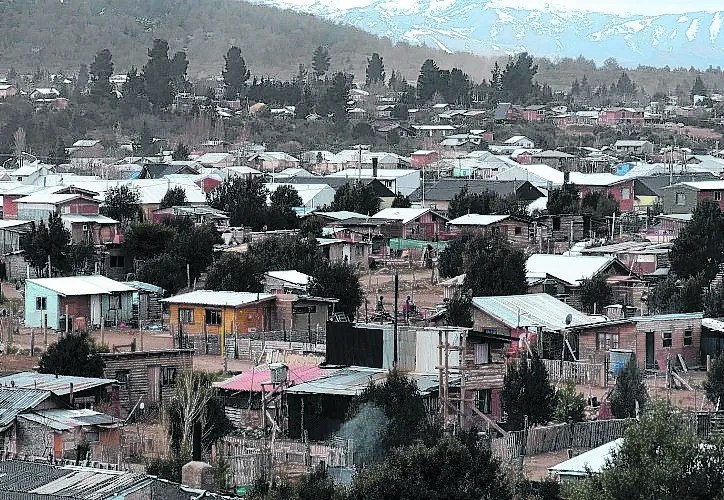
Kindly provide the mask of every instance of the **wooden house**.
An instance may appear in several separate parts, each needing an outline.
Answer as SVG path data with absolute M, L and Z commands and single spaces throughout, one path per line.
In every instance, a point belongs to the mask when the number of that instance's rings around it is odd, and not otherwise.
M 242 334 L 268 331 L 271 326 L 271 322 L 276 296 L 272 294 L 259 293 L 203 290 L 197 290 L 164 299 L 160 302 L 167 304 L 169 309 L 169 325 L 172 332 L 180 332 L 187 335 L 203 335 L 207 334 L 220 335 L 235 333 Z
M 155 351 L 138 351 L 103 353 L 101 355 L 105 363 L 104 376 L 117 380 L 119 384 L 119 402 L 122 416 L 126 416 L 142 402 L 146 408 L 157 408 L 161 403 L 168 404 L 172 398 L 177 377 L 181 372 L 193 370 L 193 350 L 187 349 L 170 349 Z
M 503 236 L 509 241 L 520 246 L 525 246 L 535 242 L 535 233 L 531 222 L 511 215 L 490 215 L 468 214 L 448 221 L 448 227 L 451 231 L 461 233 L 481 232 L 485 234 L 493 234 Z
M 138 281 L 123 282 L 124 284 L 134 289 L 133 300 L 133 316 L 135 325 L 162 320 L 162 309 L 161 300 L 165 292 L 164 289 L 155 285 Z
M 639 368 L 666 371 L 667 361 L 673 366 L 679 366 L 679 355 L 689 367 L 701 365 L 700 352 L 702 329 L 702 313 L 683 313 L 632 317 L 588 325 L 576 325 L 569 329 L 577 336 L 578 358 L 584 361 L 599 362 L 609 362 L 611 349 L 621 349 L 634 352 Z
M 428 208 L 390 208 L 382 210 L 370 218 L 375 219 L 393 220 L 397 222 L 394 233 L 388 236 L 408 239 L 412 239 L 432 241 L 438 239 L 443 231 L 448 220 L 446 217 Z

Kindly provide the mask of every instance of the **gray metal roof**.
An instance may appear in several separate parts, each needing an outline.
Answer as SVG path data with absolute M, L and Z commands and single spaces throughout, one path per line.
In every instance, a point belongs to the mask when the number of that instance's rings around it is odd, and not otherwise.
M 569 313 L 572 318 L 571 325 L 591 324 L 600 321 L 605 321 L 603 317 L 590 316 L 579 311 L 546 293 L 503 296 L 475 297 L 472 300 L 473 306 L 505 324 L 508 328 L 540 327 L 550 331 L 557 331 L 566 328 L 566 318 Z
M 106 426 L 117 424 L 119 421 L 115 417 L 89 409 L 51 409 L 49 410 L 38 410 L 20 415 L 20 417 L 60 431 L 68 430 L 79 427 L 99 425 Z
M 375 384 L 384 380 L 389 372 L 384 369 L 354 366 L 340 370 L 326 377 L 312 381 L 299 384 L 287 389 L 287 393 L 306 394 L 321 394 L 345 396 L 355 396 L 364 390 L 372 380 Z M 417 384 L 418 388 L 422 394 L 426 394 L 439 385 L 438 374 L 421 374 L 411 373 L 406 375 L 412 378 Z
M 58 396 L 66 395 L 70 393 L 70 384 L 73 384 L 73 391 L 77 393 L 83 391 L 118 383 L 115 379 L 97 378 L 48 374 L 29 371 L 0 377 L 0 386 L 42 390 L 49 391 Z
M 19 388 L 0 387 L 0 427 L 4 427 L 12 423 L 19 413 L 32 409 L 51 396 L 50 391 Z

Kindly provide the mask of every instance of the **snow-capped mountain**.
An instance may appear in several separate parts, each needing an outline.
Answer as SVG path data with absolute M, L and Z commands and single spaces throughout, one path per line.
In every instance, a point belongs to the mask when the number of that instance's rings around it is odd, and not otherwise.
M 576 57 L 580 55 L 601 62 L 610 57 L 627 66 L 635 65 L 701 67 L 721 65 L 724 60 L 724 32 L 721 28 L 724 12 L 693 12 L 685 14 L 643 15 L 624 15 L 561 9 L 539 10 L 499 7 L 494 0 L 251 0 L 252 2 L 305 12 L 336 21 L 353 25 L 371 33 L 415 44 L 424 44 L 447 51 L 463 51 L 483 54 L 526 51 L 538 56 L 559 57 Z

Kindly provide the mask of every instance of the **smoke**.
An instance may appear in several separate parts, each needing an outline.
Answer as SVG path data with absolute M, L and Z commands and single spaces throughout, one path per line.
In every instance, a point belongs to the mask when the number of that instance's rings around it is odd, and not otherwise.
M 354 456 L 354 463 L 359 466 L 375 462 L 379 459 L 383 452 L 382 443 L 383 436 L 388 425 L 389 421 L 382 409 L 371 403 L 364 403 L 359 409 L 353 418 L 345 422 L 340 429 L 339 436 L 352 441 Z

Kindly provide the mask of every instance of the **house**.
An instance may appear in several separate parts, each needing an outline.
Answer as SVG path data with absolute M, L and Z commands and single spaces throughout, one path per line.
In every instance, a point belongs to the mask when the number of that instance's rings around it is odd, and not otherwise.
M 521 117 L 521 110 L 517 107 L 508 102 L 500 102 L 496 107 L 493 113 L 493 117 L 494 121 L 498 122 L 505 121 L 514 121 Z
M 513 147 L 521 149 L 531 149 L 535 147 L 535 142 L 525 136 L 516 135 L 511 137 L 503 142 L 503 145 L 507 147 Z
M 99 158 L 104 156 L 104 147 L 100 140 L 84 139 L 74 142 L 69 149 L 68 147 L 68 152 L 72 158 Z
M 443 288 L 443 300 L 447 299 L 451 299 L 459 296 L 465 280 L 466 274 L 462 274 L 437 283 Z
M 101 378 L 60 375 L 30 371 L 0 376 L 0 387 L 13 387 L 49 391 L 69 408 L 79 409 L 92 408 L 102 404 L 110 404 L 113 413 L 118 417 L 117 408 L 113 408 L 113 403 L 117 396 L 118 384 L 116 380 Z
M 38 102 L 42 102 L 46 101 L 53 100 L 60 97 L 60 91 L 55 88 L 36 88 L 30 92 L 29 97 L 33 101 Z
M 274 294 L 284 294 L 291 293 L 306 294 L 311 284 L 312 276 L 300 272 L 295 270 L 283 270 L 279 271 L 269 271 L 264 274 L 264 292 Z
M 229 216 L 224 212 L 207 205 L 201 206 L 188 206 L 185 205 L 153 210 L 153 222 L 162 222 L 172 220 L 186 220 L 194 224 L 212 224 L 216 226 L 228 226 L 229 222 Z
M 288 168 L 299 168 L 299 159 L 284 152 L 262 152 L 251 156 L 248 160 L 252 165 L 263 172 L 278 172 Z
M 427 124 L 429 125 L 414 125 L 412 126 L 418 137 L 428 138 L 437 140 L 441 140 L 449 135 L 454 134 L 456 130 L 456 126 L 442 124 L 438 125 Z
M 169 316 L 169 327 L 171 332 L 181 332 L 186 335 L 204 335 L 208 334 L 217 335 L 222 338 L 226 334 L 239 334 L 268 331 L 271 327 L 271 321 L 274 307 L 275 295 L 266 293 L 259 293 L 201 290 L 197 290 L 164 299 L 160 301 L 168 306 Z
M 47 221 L 51 214 L 68 215 L 98 215 L 101 202 L 88 192 L 81 190 L 74 192 L 67 193 L 57 192 L 49 193 L 46 191 L 42 191 L 14 200 L 17 207 L 17 217 L 21 219 L 30 220 L 37 222 L 43 221 Z
M 591 193 L 599 193 L 604 196 L 613 199 L 618 204 L 619 208 L 622 212 L 630 212 L 634 210 L 636 198 L 635 193 L 635 180 L 630 178 L 624 178 L 608 173 L 594 173 L 588 174 L 576 172 L 569 173 L 569 179 L 571 183 L 575 184 L 582 198 Z
M 656 217 L 659 223 L 654 229 L 658 237 L 667 236 L 666 241 L 670 241 L 678 237 L 681 230 L 690 222 L 693 215 L 692 213 L 675 213 L 671 214 L 663 214 Z
M 530 157 L 532 163 L 536 163 L 545 164 L 559 169 L 568 171 L 573 169 L 576 157 L 573 155 L 562 151 L 554 150 L 545 150 L 543 151 L 533 152 Z
M 669 214 L 682 213 L 680 214 L 692 213 L 699 201 L 704 200 L 711 200 L 718 204 L 720 208 L 724 207 L 724 180 L 712 180 L 710 181 L 704 181 L 682 182 L 663 188 L 662 202 L 664 214 Z
M 261 364 L 225 380 L 214 384 L 221 396 L 225 412 L 234 427 L 241 429 L 245 429 L 250 426 L 259 428 L 268 417 L 264 414 L 266 407 L 273 406 L 275 422 L 283 422 L 282 405 L 268 405 L 284 388 L 320 379 L 335 373 L 336 369 L 320 367 L 315 365 L 296 365 L 290 364 L 278 365 Z M 283 369 L 286 375 L 283 381 L 272 382 L 272 371 L 276 366 Z
M 654 144 L 647 140 L 617 140 L 612 147 L 614 151 L 619 154 L 627 154 L 647 157 L 652 155 L 654 150 Z
M 384 186 L 394 193 L 398 193 L 408 196 L 420 186 L 421 175 L 420 170 L 414 169 L 391 169 L 349 168 L 344 170 L 328 174 L 324 178 L 346 179 L 350 182 L 358 180 L 366 182 L 376 179 L 380 181 Z
M 606 362 L 610 360 L 612 350 L 622 350 L 633 353 L 640 369 L 653 369 L 659 371 L 667 371 L 667 362 L 674 366 L 679 366 L 679 355 L 688 366 L 698 366 L 702 364 L 700 353 L 703 313 L 680 313 L 623 318 L 589 325 L 574 325 L 569 330 L 577 336 L 578 359 L 594 362 Z
M 143 328 L 144 323 L 162 321 L 162 306 L 160 302 L 166 290 L 153 284 L 137 281 L 129 281 L 123 283 L 134 289 L 133 300 L 133 323 Z
M 350 240 L 338 238 L 316 238 L 323 256 L 331 262 L 345 262 L 357 269 L 367 270 L 369 264 L 368 260 L 372 249 L 372 244 L 367 241 L 356 240 L 352 239 Z
M 608 467 L 613 454 L 623 445 L 623 438 L 619 438 L 592 449 L 584 452 L 574 457 L 548 468 L 548 474 L 562 483 L 581 481 L 589 478 L 593 475 L 598 474 Z
M 71 239 L 73 243 L 89 243 L 95 245 L 118 244 L 122 242 L 122 233 L 119 227 L 119 221 L 99 214 L 71 214 L 61 214 L 61 219 L 65 227 L 71 233 Z
M 522 111 L 522 119 L 526 121 L 533 122 L 544 121 L 547 108 L 543 105 L 532 105 L 525 107 Z
M 438 151 L 428 150 L 417 150 L 411 154 L 411 168 L 421 169 L 425 166 L 430 165 L 438 161 L 439 157 Z
M 562 299 L 568 304 L 577 308 L 581 308 L 580 285 L 584 280 L 602 276 L 611 281 L 615 277 L 631 277 L 632 273 L 624 264 L 614 257 L 609 256 L 534 254 L 529 256 L 526 262 L 526 278 L 528 282 L 529 291 L 533 293 L 544 292 Z M 625 305 L 631 305 L 632 299 L 620 296 L 621 290 L 616 298 L 626 301 Z M 598 304 L 600 310 L 610 304 Z
M 2 429 L 0 433 L 4 451 L 10 455 L 34 457 L 45 459 L 49 457 L 56 459 L 77 458 L 77 448 L 82 442 L 88 445 L 90 456 L 97 460 L 116 463 L 118 457 L 120 442 L 120 423 L 114 417 L 89 409 L 70 409 L 50 391 L 46 390 L 3 386 L 0 390 L 0 425 Z
M 371 383 L 378 383 L 386 379 L 390 371 L 386 369 L 350 366 L 322 378 L 294 385 L 285 390 L 288 406 L 288 434 L 291 439 L 300 439 L 304 434 L 311 441 L 327 440 L 337 432 L 346 418 L 352 399 L 361 392 Z M 410 373 L 409 375 L 416 383 L 419 391 L 427 407 L 434 406 L 430 401 L 437 401 L 436 391 L 439 383 L 437 374 L 422 374 Z
M 17 87 L 13 84 L 4 83 L 0 83 L 0 98 L 4 98 L 9 97 L 16 95 L 18 91 Z
M 601 111 L 598 116 L 598 122 L 603 125 L 635 125 L 639 126 L 644 124 L 644 109 L 616 107 L 612 108 L 608 108 Z
M 65 314 L 72 320 L 83 318 L 90 327 L 100 327 L 102 323 L 110 325 L 117 325 L 133 320 L 132 298 L 134 289 L 104 276 L 92 275 L 94 276 L 79 276 L 29 279 L 25 281 L 24 310 L 25 326 L 36 328 L 46 326 L 56 330 L 65 329 Z
M 588 247 L 581 250 L 581 255 L 591 255 L 611 257 L 615 257 L 634 273 L 639 276 L 650 275 L 661 269 L 669 268 L 669 251 L 672 245 L 670 242 L 660 243 L 652 243 L 648 241 L 626 241 L 628 242 L 615 243 L 608 245 Z
M 119 385 L 118 393 L 121 415 L 125 417 L 142 402 L 149 409 L 157 408 L 161 404 L 169 404 L 174 394 L 176 379 L 181 373 L 192 370 L 193 362 L 193 350 L 187 349 L 169 349 L 153 351 L 134 351 L 101 353 L 104 363 L 104 376 L 117 380 Z
M 523 295 L 476 297 L 472 298 L 472 307 L 473 331 L 513 338 L 518 341 L 510 346 L 513 351 L 526 349 L 526 344 L 536 345 L 543 357 L 560 358 L 564 345 L 564 331 L 571 325 L 592 324 L 606 319 L 602 317 L 590 316 L 575 309 L 569 305 L 546 293 L 532 293 Z
M 429 240 L 436 240 L 444 230 L 445 224 L 449 221 L 446 217 L 436 212 L 429 208 L 388 208 L 380 211 L 371 217 L 371 219 L 378 219 L 393 220 L 398 222 L 398 225 L 389 236 L 407 239 Z
M 23 184 L 29 185 L 36 184 L 41 179 L 54 172 L 54 167 L 51 165 L 47 165 L 35 162 L 24 164 L 14 171 L 9 172 L 11 178 L 14 180 Z
M 451 220 L 446 224 L 451 231 L 462 233 L 479 232 L 486 234 L 493 234 L 500 235 L 512 242 L 524 246 L 535 242 L 535 229 L 531 221 L 508 215 L 491 215 L 467 214 Z

